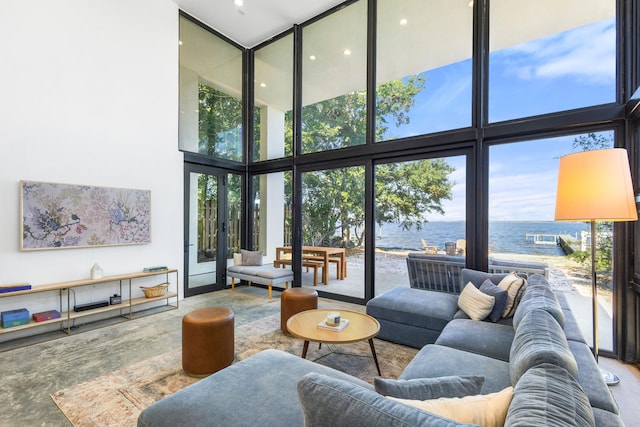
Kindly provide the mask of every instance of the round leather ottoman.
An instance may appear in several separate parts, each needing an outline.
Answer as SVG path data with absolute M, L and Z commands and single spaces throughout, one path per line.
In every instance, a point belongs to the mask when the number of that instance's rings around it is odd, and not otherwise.
M 234 314 L 230 309 L 222 307 L 209 307 L 187 313 L 182 319 L 182 365 L 185 372 L 190 376 L 199 377 L 207 376 L 228 366 L 234 361 Z
M 318 305 L 318 294 L 316 290 L 300 287 L 293 288 L 285 289 L 281 294 L 281 331 L 288 334 L 286 324 L 290 317 L 302 311 L 313 309 L 317 309 Z

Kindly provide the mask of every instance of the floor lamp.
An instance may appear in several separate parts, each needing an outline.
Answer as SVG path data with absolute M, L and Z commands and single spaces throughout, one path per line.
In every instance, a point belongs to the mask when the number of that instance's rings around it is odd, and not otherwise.
M 580 152 L 564 156 L 560 158 L 555 216 L 555 221 L 572 221 L 591 222 L 591 264 L 593 332 L 593 352 L 597 363 L 598 360 L 598 312 L 596 266 L 596 221 L 634 221 L 638 219 L 628 159 L 626 150 L 616 148 Z M 619 378 L 614 374 L 601 370 L 606 382 L 611 385 L 619 383 Z

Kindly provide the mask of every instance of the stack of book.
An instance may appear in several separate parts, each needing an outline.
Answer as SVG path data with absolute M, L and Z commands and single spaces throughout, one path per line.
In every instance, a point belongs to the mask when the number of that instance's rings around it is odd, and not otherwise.
M 318 323 L 317 327 L 321 329 L 336 331 L 340 331 L 346 327 L 349 323 L 348 319 L 342 319 L 339 325 L 328 325 L 325 320 L 323 320 L 319 323 Z
M 145 267 L 143 270 L 143 272 L 159 272 L 168 270 L 168 267 L 166 266 L 153 266 L 149 267 Z

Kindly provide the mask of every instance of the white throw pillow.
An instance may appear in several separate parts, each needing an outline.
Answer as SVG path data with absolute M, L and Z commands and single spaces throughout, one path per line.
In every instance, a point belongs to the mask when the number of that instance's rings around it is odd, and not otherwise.
M 240 253 L 234 253 L 233 256 L 233 265 L 242 265 L 242 254 Z
M 473 320 L 484 320 L 491 312 L 495 303 L 495 297 L 485 294 L 473 285 L 470 281 L 465 287 L 461 293 L 458 300 L 458 307 L 468 315 Z
M 508 292 L 507 303 L 503 312 L 502 317 L 506 318 L 513 316 L 522 295 L 526 286 L 526 279 L 519 277 L 514 271 L 503 278 L 498 285 L 499 288 Z
M 412 400 L 389 397 L 389 398 L 410 406 L 462 423 L 482 425 L 484 427 L 500 427 L 504 426 L 506 417 L 513 395 L 513 387 L 508 387 L 499 392 L 483 395 L 476 395 L 459 398 L 442 398 L 430 400 Z

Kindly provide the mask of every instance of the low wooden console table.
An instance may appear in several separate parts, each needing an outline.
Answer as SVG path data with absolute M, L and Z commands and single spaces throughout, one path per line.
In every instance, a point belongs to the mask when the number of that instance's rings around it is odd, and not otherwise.
M 59 297 L 59 305 L 51 308 L 60 311 L 60 318 L 36 322 L 31 319 L 28 324 L 5 328 L 0 328 L 0 335 L 37 327 L 59 323 L 60 329 L 68 335 L 72 334 L 72 321 L 79 318 L 114 311 L 120 311 L 119 316 L 128 319 L 133 319 L 133 308 L 150 302 L 166 300 L 166 305 L 178 309 L 178 269 L 169 269 L 160 271 L 148 272 L 140 272 L 108 276 L 97 279 L 85 279 L 34 286 L 30 289 L 4 293 L 0 293 L 0 298 L 6 299 L 14 297 L 49 292 L 57 292 Z M 71 290 L 85 286 L 106 284 L 118 282 L 120 291 L 121 303 L 78 312 L 74 312 L 71 294 Z M 161 296 L 148 298 L 144 296 L 133 298 L 132 293 L 133 281 L 147 277 L 158 276 L 162 282 L 155 285 L 169 285 L 165 294 Z M 175 274 L 175 292 L 170 288 L 169 274 Z M 104 300 L 109 300 L 110 295 L 105 291 Z M 175 305 L 170 304 L 171 299 L 175 299 Z M 128 294 L 123 294 L 123 289 L 127 290 Z M 24 308 L 16 306 L 10 309 Z M 66 312 L 64 303 L 66 299 Z M 63 322 L 67 323 L 66 328 Z

